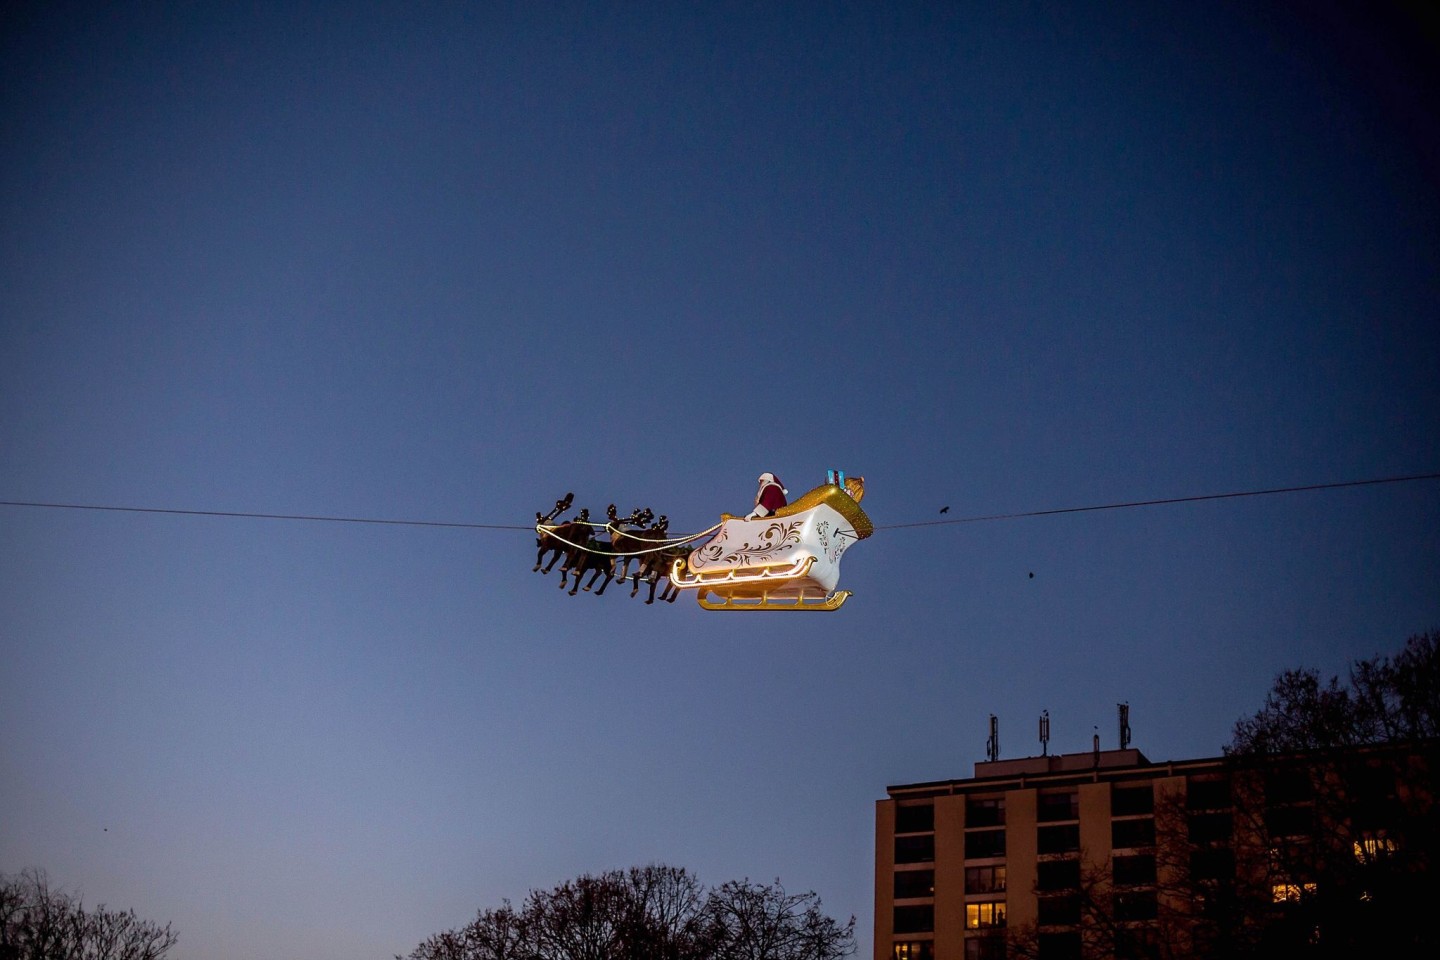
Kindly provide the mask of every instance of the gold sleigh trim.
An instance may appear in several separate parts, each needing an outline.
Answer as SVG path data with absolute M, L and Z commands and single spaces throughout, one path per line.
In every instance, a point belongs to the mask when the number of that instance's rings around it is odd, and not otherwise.
M 863 495 L 863 478 L 852 478 L 846 479 L 846 490 L 834 484 L 826 484 L 811 490 L 796 501 L 780 508 L 764 520 L 778 519 L 799 514 L 824 504 L 831 507 L 849 522 L 855 533 L 857 539 L 865 539 L 874 532 L 873 524 L 857 502 Z M 721 516 L 722 522 L 728 520 L 744 520 L 744 518 L 725 513 Z

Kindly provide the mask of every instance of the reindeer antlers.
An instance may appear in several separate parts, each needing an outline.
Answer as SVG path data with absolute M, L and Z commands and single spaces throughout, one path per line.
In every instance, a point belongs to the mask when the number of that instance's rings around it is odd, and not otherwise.
M 574 496 L 573 492 L 568 492 L 564 498 L 556 500 L 555 505 L 549 514 L 543 516 L 537 512 L 536 515 L 537 524 L 542 523 L 549 523 L 555 519 L 559 514 L 569 509 L 573 501 Z

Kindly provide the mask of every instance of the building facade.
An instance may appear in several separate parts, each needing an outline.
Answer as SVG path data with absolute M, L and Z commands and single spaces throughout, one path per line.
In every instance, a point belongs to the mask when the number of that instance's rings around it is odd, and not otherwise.
M 1433 802 L 1434 743 L 1421 749 L 1367 748 L 1266 760 L 1246 765 L 1221 757 L 1154 763 L 1132 749 L 976 763 L 973 778 L 889 786 L 876 811 L 874 960 L 996 960 L 1026 956 L 1054 960 L 1191 956 L 1290 955 L 1297 946 L 1317 956 L 1350 955 L 1341 945 L 1374 942 L 1380 932 L 1400 950 L 1436 939 L 1422 900 L 1435 892 L 1436 811 Z
M 1036 929 L 1038 944 L 1048 956 L 1079 956 L 1079 906 L 1075 895 L 1084 868 L 1113 865 L 1123 885 L 1118 906 L 1121 915 L 1140 925 L 1157 915 L 1155 797 L 1225 776 L 1219 759 L 1153 765 L 1136 749 L 976 763 L 974 778 L 891 786 L 876 810 L 875 960 L 989 960 L 1006 956 L 1006 931 L 1021 926 Z

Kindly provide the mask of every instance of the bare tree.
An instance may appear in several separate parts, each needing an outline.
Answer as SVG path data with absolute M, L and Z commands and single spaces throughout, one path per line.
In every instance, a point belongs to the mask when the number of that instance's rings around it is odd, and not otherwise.
M 684 869 L 662 865 L 630 868 L 623 878 L 629 896 L 629 911 L 626 923 L 627 957 L 633 960 L 698 960 L 712 956 L 716 948 L 714 928 L 707 922 L 705 890 L 696 878 Z
M 1424 956 L 1440 950 L 1440 936 L 1426 911 L 1440 896 L 1440 812 L 1436 806 L 1435 775 L 1440 759 L 1440 633 L 1411 637 L 1399 655 L 1356 661 L 1345 680 L 1309 670 L 1290 670 L 1277 677 L 1259 712 L 1238 721 L 1227 754 L 1223 796 L 1164 795 L 1155 797 L 1155 872 L 1143 885 L 1154 892 L 1153 911 L 1140 921 L 1125 912 L 1125 885 L 1117 885 L 1113 862 L 1096 863 L 1083 856 L 1078 880 L 1070 890 L 1044 892 L 1068 904 L 1067 925 L 1020 924 L 1006 932 L 1011 957 L 1036 957 L 1046 953 L 1046 938 L 1069 938 L 1067 948 L 1083 957 L 1214 958 L 1394 956 Z
M 708 891 L 686 870 L 659 864 L 580 877 L 544 891 L 532 891 L 518 912 L 507 903 L 498 910 L 482 910 L 468 926 L 429 937 L 404 960 L 836 960 L 854 951 L 853 918 L 843 926 L 821 912 L 819 899 L 812 893 L 790 895 L 778 884 L 729 883 Z
M 459 929 L 447 931 L 434 935 L 423 942 L 410 954 L 408 960 L 529 960 L 533 957 L 523 916 L 515 911 L 507 900 L 500 908 L 479 911 L 474 921 Z
M 854 952 L 854 917 L 842 925 L 822 912 L 819 897 L 812 892 L 788 894 L 778 881 L 770 885 L 758 885 L 746 880 L 726 883 L 711 892 L 709 911 L 720 931 L 718 956 L 723 960 L 837 960 Z
M 51 887 L 44 871 L 27 870 L 16 876 L 0 875 L 0 960 L 159 960 L 174 947 L 177 937 L 168 924 L 163 927 L 138 918 L 133 911 L 110 911 L 102 904 L 88 911 L 79 897 Z
M 1251 838 L 1249 872 L 1257 877 L 1271 922 L 1266 925 L 1265 949 L 1323 958 L 1357 951 L 1419 956 L 1440 948 L 1440 937 L 1425 917 L 1440 891 L 1435 869 L 1440 866 L 1440 815 L 1435 802 L 1435 777 L 1440 755 L 1440 633 L 1412 636 L 1400 653 L 1355 662 L 1346 681 L 1309 670 L 1291 670 L 1278 677 L 1261 710 L 1236 724 L 1234 739 L 1226 751 L 1233 768 L 1237 838 Z

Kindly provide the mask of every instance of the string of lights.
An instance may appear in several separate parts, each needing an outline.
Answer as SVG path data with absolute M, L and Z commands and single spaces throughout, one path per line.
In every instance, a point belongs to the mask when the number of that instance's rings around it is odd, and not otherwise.
M 894 530 L 1051 516 L 1067 514 L 1157 506 L 1369 486 L 1440 480 L 1440 472 L 1186 496 L 972 516 L 876 526 L 876 530 Z M 72 503 L 2 500 L 2 507 L 172 515 L 198 517 L 380 525 L 485 530 L 534 532 L 534 525 L 494 524 L 464 522 L 321 515 L 289 514 Z

